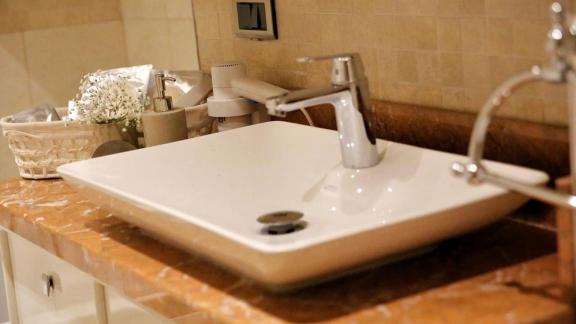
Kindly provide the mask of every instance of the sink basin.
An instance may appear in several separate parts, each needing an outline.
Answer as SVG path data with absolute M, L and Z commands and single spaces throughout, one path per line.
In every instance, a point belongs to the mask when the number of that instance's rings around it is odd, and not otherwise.
M 380 140 L 377 145 L 383 158 L 379 165 L 368 169 L 352 170 L 342 168 L 337 133 L 333 131 L 283 122 L 269 122 L 220 133 L 155 147 L 64 165 L 57 170 L 66 181 L 77 187 L 89 199 L 162 240 L 192 252 L 201 254 L 272 289 L 285 289 L 306 284 L 366 265 L 397 257 L 447 238 L 473 230 L 498 220 L 524 203 L 526 198 L 491 185 L 471 186 L 451 175 L 450 166 L 453 161 L 465 161 L 466 157 Z M 302 213 L 306 226 L 294 232 L 278 235 L 267 234 L 257 220 L 259 216 L 280 211 L 294 211 Z M 545 183 L 549 177 L 542 172 L 495 162 L 487 162 L 490 169 L 531 184 Z

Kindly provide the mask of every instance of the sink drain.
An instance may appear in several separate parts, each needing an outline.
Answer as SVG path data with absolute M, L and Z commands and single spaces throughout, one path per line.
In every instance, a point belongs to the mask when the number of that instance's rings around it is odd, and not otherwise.
M 305 228 L 307 222 L 300 220 L 304 217 L 303 213 L 296 211 L 282 211 L 278 212 L 274 212 L 263 215 L 256 220 L 260 223 L 266 225 L 261 229 L 262 234 L 271 235 L 279 235 L 292 233 L 301 230 Z

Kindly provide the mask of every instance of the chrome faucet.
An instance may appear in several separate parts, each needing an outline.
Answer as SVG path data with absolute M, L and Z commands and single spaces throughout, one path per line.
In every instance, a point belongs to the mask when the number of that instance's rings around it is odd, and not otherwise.
M 324 104 L 332 104 L 335 108 L 343 167 L 354 169 L 368 168 L 378 164 L 380 159 L 377 150 L 375 137 L 372 135 L 366 114 L 371 108 L 371 104 L 368 83 L 360 56 L 356 54 L 343 54 L 341 55 L 299 58 L 297 62 L 306 63 L 324 60 L 332 60 L 333 64 L 331 77 L 332 85 L 324 88 L 315 88 L 299 90 L 268 98 L 265 103 L 269 114 L 274 116 L 285 117 L 286 113 L 307 107 Z
M 574 174 L 576 170 L 576 19 L 567 15 L 559 1 L 551 5 L 552 26 L 548 33 L 548 40 L 546 46 L 550 56 L 549 63 L 542 67 L 534 66 L 528 71 L 517 75 L 505 82 L 494 91 L 482 108 L 476 120 L 470 141 L 468 153 L 469 160 L 466 164 L 457 162 L 452 165 L 452 170 L 455 175 L 465 177 L 470 184 L 490 183 L 551 204 L 576 210 L 576 196 L 563 193 L 539 186 L 531 186 L 514 179 L 489 171 L 482 162 L 485 141 L 492 115 L 513 93 L 515 89 L 532 82 L 541 81 L 553 83 L 567 83 L 569 92 L 568 105 L 570 112 L 570 117 L 569 121 L 570 133 L 571 168 L 573 173 L 572 182 L 573 192 L 576 192 L 576 178 Z

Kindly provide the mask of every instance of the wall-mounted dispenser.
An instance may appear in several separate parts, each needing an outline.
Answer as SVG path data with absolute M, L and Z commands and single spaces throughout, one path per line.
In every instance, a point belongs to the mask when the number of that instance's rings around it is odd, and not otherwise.
M 277 30 L 275 12 L 275 5 L 274 0 L 234 0 L 235 24 L 236 35 L 240 37 L 261 40 L 277 39 Z
M 267 113 L 261 111 L 265 110 L 263 106 L 257 103 L 265 103 L 267 98 L 284 94 L 290 91 L 265 82 L 248 77 L 246 73 L 246 68 L 244 64 L 240 62 L 227 62 L 213 65 L 211 69 L 213 92 L 213 96 L 208 98 L 208 114 L 218 119 L 218 130 L 223 131 L 253 124 L 265 121 L 269 119 Z

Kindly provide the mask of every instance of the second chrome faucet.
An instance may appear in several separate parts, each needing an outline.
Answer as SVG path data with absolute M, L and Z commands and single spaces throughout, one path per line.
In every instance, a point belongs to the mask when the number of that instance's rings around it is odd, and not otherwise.
M 470 141 L 468 155 L 469 161 L 465 163 L 457 162 L 452 165 L 452 170 L 455 175 L 465 178 L 471 184 L 489 183 L 555 205 L 568 208 L 576 209 L 576 196 L 551 190 L 545 187 L 527 185 L 519 180 L 510 178 L 505 175 L 493 173 L 485 167 L 482 160 L 487 133 L 491 119 L 497 109 L 505 103 L 506 99 L 513 95 L 514 91 L 522 86 L 532 82 L 543 81 L 551 83 L 564 83 L 568 85 L 569 96 L 568 105 L 572 119 L 569 123 L 571 138 L 571 160 L 573 172 L 576 164 L 576 141 L 574 119 L 576 115 L 575 87 L 576 83 L 575 65 L 576 59 L 576 18 L 567 15 L 563 7 L 558 1 L 551 5 L 552 26 L 548 34 L 547 49 L 550 55 L 550 60 L 548 64 L 542 67 L 534 66 L 530 70 L 512 77 L 496 89 L 483 106 L 476 120 Z M 575 181 L 572 189 L 576 189 Z

